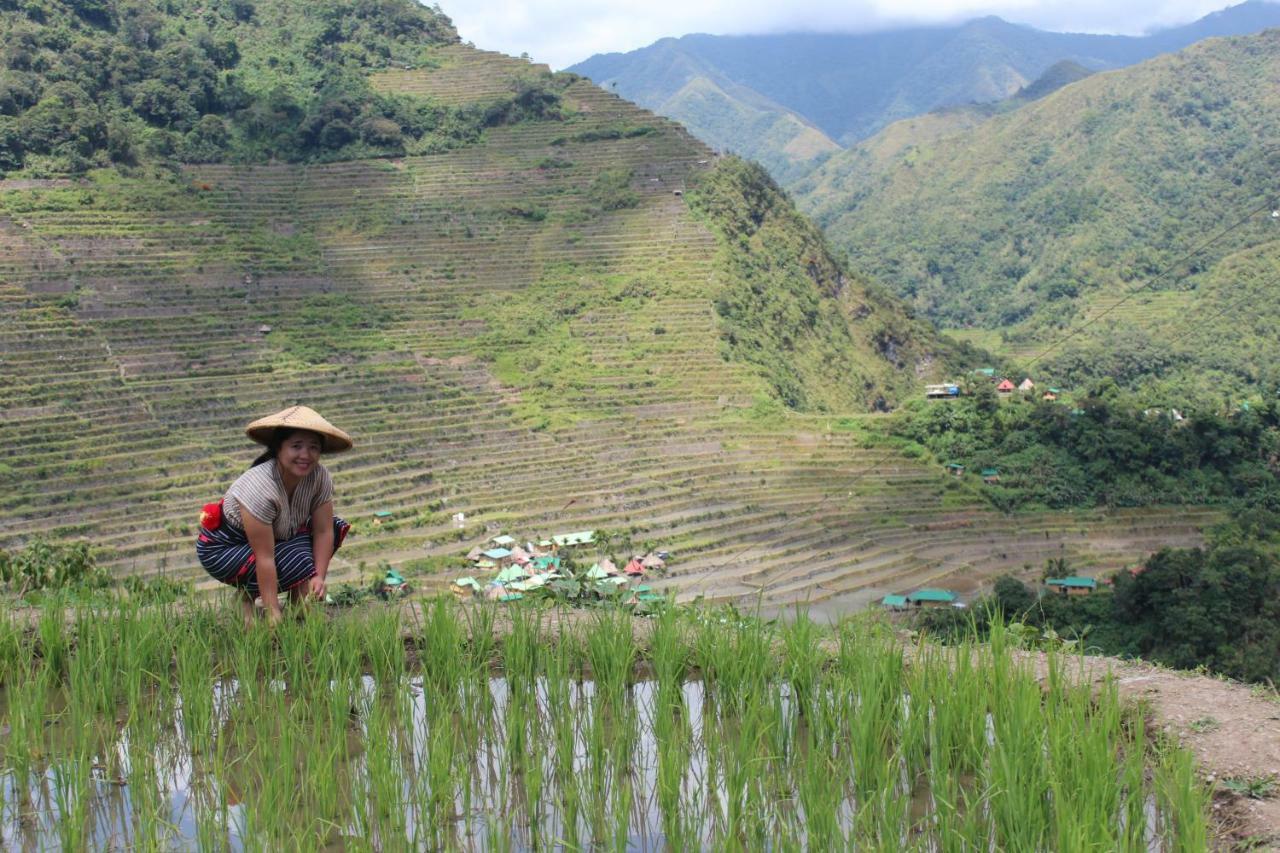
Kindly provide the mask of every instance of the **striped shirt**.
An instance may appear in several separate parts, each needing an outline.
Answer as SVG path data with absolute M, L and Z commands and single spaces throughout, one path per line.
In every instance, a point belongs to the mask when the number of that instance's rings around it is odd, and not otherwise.
M 287 494 L 275 459 L 248 469 L 229 488 L 225 496 L 223 511 L 225 520 L 233 527 L 243 531 L 242 510 L 247 511 L 256 519 L 272 527 L 277 543 L 293 537 L 301 526 L 309 525 L 313 514 L 317 508 L 333 499 L 333 487 L 331 477 L 323 465 L 318 464 L 297 484 L 291 500 Z

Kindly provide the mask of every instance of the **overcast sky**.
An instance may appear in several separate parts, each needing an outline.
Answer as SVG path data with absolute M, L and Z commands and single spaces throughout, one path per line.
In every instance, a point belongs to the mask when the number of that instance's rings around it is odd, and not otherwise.
M 515 55 L 524 53 L 559 70 L 597 53 L 634 50 L 663 37 L 694 33 L 737 34 L 806 31 L 859 32 L 906 24 L 951 22 L 991 14 L 1052 31 L 1139 34 L 1151 28 L 1186 23 L 1240 0 L 1004 0 L 992 3 L 987 0 L 623 0 L 621 0 L 439 0 L 444 12 L 452 18 L 463 40 L 479 47 Z

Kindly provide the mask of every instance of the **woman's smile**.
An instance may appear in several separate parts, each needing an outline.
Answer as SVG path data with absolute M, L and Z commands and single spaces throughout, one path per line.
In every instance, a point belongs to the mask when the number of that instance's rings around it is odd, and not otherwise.
M 294 433 L 280 448 L 278 459 L 283 470 L 299 478 L 304 477 L 312 469 L 322 450 L 322 444 L 320 438 L 312 433 L 299 431 Z

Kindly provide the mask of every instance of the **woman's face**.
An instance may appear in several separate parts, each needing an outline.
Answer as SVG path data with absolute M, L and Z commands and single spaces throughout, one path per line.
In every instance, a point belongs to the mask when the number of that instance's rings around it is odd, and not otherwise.
M 282 471 L 300 479 L 306 476 L 318 462 L 323 446 L 321 438 L 317 434 L 307 431 L 299 430 L 290 434 L 281 446 L 277 458 Z

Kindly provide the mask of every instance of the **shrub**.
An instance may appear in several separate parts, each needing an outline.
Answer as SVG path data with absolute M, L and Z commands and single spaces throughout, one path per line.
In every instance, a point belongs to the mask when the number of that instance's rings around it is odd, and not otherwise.
M 55 544 L 43 539 L 36 539 L 15 555 L 0 550 L 0 581 L 8 587 L 24 592 L 42 589 L 63 589 L 76 587 L 101 588 L 111 583 L 109 575 L 97 566 L 88 543 L 83 541 L 70 544 Z

